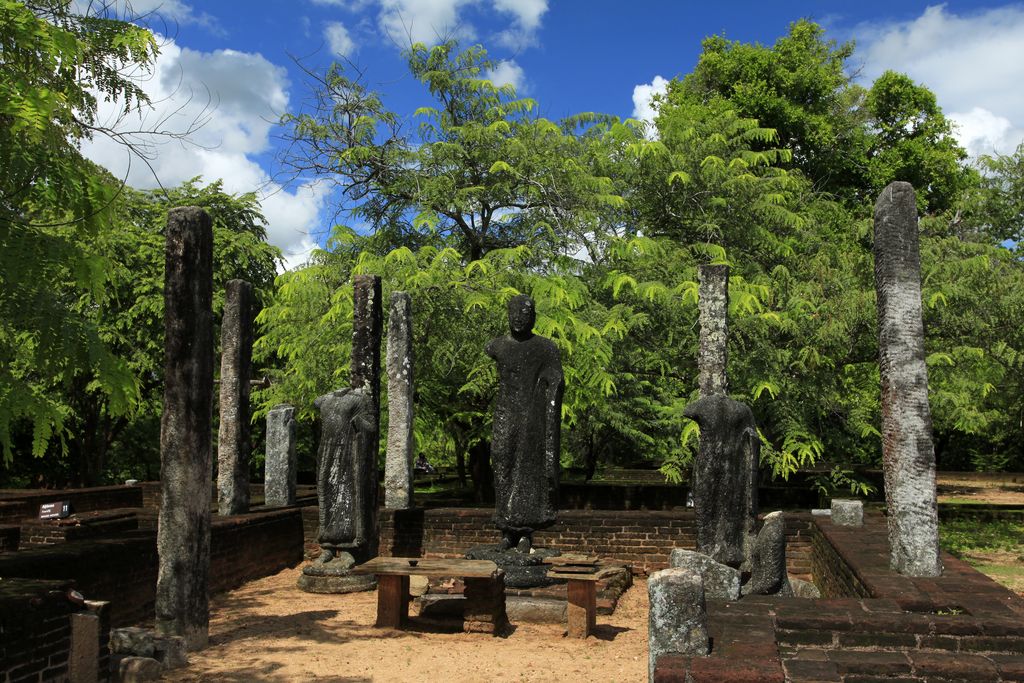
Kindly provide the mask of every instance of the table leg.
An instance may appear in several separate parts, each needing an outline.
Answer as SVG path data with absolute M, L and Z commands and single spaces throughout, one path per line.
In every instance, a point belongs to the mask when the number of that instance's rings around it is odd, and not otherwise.
M 407 622 L 408 616 L 409 592 L 409 575 L 392 575 L 378 574 L 378 601 L 376 626 L 386 628 L 400 628 Z
M 579 581 L 570 579 L 567 586 L 568 596 L 568 637 L 586 638 L 592 633 L 596 625 L 596 583 L 592 581 Z

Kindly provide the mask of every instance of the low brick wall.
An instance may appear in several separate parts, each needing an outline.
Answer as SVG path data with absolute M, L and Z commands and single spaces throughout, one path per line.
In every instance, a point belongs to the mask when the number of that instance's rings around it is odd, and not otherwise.
M 67 500 L 71 502 L 74 511 L 79 513 L 118 508 L 143 507 L 143 489 L 141 485 L 127 486 L 121 485 L 80 489 L 15 491 L 7 490 L 0 492 L 0 523 L 8 523 L 19 522 L 24 519 L 37 517 L 39 508 L 43 504 Z
M 0 681 L 36 681 L 67 680 L 69 655 L 71 650 L 71 614 L 80 608 L 65 597 L 70 582 L 4 578 L 0 583 Z
M 695 548 L 694 514 L 692 510 L 652 511 L 565 510 L 559 512 L 558 523 L 535 534 L 535 544 L 568 552 L 596 555 L 631 565 L 635 574 L 645 575 L 668 566 L 668 556 L 673 548 Z M 380 515 L 381 531 L 380 554 L 392 556 L 427 557 L 462 557 L 472 546 L 497 543 L 501 537 L 491 521 L 493 510 L 478 508 L 437 508 L 439 509 L 382 510 Z M 811 518 L 807 513 L 787 513 L 787 559 L 791 573 L 806 577 L 810 576 Z M 312 538 L 307 536 L 307 545 L 315 541 L 317 509 L 313 507 L 304 511 L 307 532 L 313 532 Z
M 20 548 L 25 549 L 110 535 L 139 528 L 139 522 L 136 508 L 78 513 L 67 519 L 40 520 L 36 519 L 22 521 L 20 528 Z
M 813 580 L 828 597 L 816 600 L 767 596 L 747 596 L 737 602 L 708 601 L 709 634 L 714 641 L 711 656 L 702 658 L 666 655 L 658 659 L 654 680 L 663 683 L 722 683 L 740 681 L 784 683 L 895 681 L 945 683 L 956 681 L 1024 681 L 1024 600 L 959 560 L 943 552 L 944 573 L 936 578 L 903 577 L 890 569 L 885 518 L 872 511 L 862 527 L 839 527 L 824 518 L 813 518 L 811 532 Z
M 155 529 L 148 528 L 125 532 L 106 538 L 71 541 L 57 545 L 0 555 L 0 576 L 5 580 L 10 577 L 74 580 L 76 588 L 90 600 L 105 600 L 111 603 L 111 622 L 115 627 L 129 625 L 151 619 L 153 614 L 158 563 Z M 214 517 L 211 529 L 211 561 L 209 589 L 212 593 L 232 589 L 247 581 L 272 574 L 286 567 L 295 565 L 302 560 L 302 516 L 299 508 L 282 508 L 276 510 L 229 517 Z

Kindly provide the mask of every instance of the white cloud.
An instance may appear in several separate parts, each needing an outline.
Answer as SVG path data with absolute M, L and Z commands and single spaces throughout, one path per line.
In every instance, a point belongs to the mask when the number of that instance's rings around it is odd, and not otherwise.
M 536 34 L 540 27 L 542 18 L 548 9 L 548 0 L 493 0 L 493 6 L 497 11 L 512 15 L 515 22 L 513 26 L 497 34 L 496 38 L 498 43 L 512 49 L 522 49 L 536 44 Z
M 499 86 L 510 84 L 519 92 L 522 91 L 525 81 L 525 75 L 523 69 L 513 60 L 506 60 L 501 62 L 492 70 L 487 72 L 486 76 L 494 85 Z
M 435 45 L 449 38 L 457 38 L 461 40 L 472 40 L 476 38 L 476 29 L 460 17 L 460 10 L 467 5 L 471 4 L 476 0 L 380 0 L 381 10 L 378 19 L 381 31 L 398 45 L 421 42 L 431 45 Z
M 662 95 L 666 93 L 669 81 L 660 75 L 656 75 L 650 83 L 636 85 L 633 90 L 632 98 L 634 107 L 632 117 L 647 124 L 648 137 L 653 137 L 655 133 L 654 122 L 657 112 L 652 101 L 654 95 Z
M 142 84 L 152 100 L 154 106 L 139 116 L 120 117 L 120 103 L 100 101 L 100 121 L 127 135 L 148 156 L 149 164 L 131 155 L 123 145 L 102 135 L 83 144 L 83 153 L 135 187 L 173 186 L 198 175 L 207 183 L 222 178 L 224 190 L 232 193 L 257 192 L 268 223 L 268 240 L 283 250 L 290 263 L 308 251 L 319 224 L 319 214 L 329 192 L 326 184 L 306 183 L 291 192 L 274 182 L 254 157 L 270 148 L 269 135 L 279 114 L 288 107 L 286 71 L 257 54 L 226 50 L 203 52 L 183 48 L 166 38 L 151 78 Z M 151 130 L 181 133 L 194 128 L 197 122 L 204 124 L 189 135 L 189 142 L 180 142 L 172 137 L 130 133 L 135 130 Z
M 417 42 L 434 45 L 451 38 L 467 41 L 476 40 L 478 33 L 476 26 L 467 18 L 465 10 L 472 8 L 481 13 L 487 12 L 498 17 L 500 22 L 510 22 L 495 32 L 491 39 L 499 45 L 517 50 L 536 45 L 536 36 L 548 7 L 548 0 L 490 0 L 485 4 L 484 0 L 312 0 L 314 4 L 338 7 L 353 13 L 373 4 L 379 5 L 377 20 L 380 31 L 393 43 L 402 47 Z
M 1011 6 L 958 15 L 948 10 L 945 5 L 930 6 L 918 17 L 910 21 L 884 24 L 863 24 L 855 30 L 860 56 L 864 61 L 863 77 L 868 84 L 888 68 L 905 74 L 933 90 L 945 113 L 957 123 L 959 141 L 972 153 L 1011 152 L 1024 138 L 1024 90 L 1019 85 L 1024 82 L 1024 6 Z
M 340 22 L 329 22 L 324 29 L 324 37 L 332 53 L 339 57 L 348 57 L 355 51 L 356 45 L 350 36 L 345 26 Z
M 152 18 L 183 25 L 192 24 L 200 25 L 212 29 L 217 29 L 217 22 L 212 16 L 204 12 L 196 13 L 192 6 L 181 0 L 106 0 L 102 3 L 95 0 L 73 0 L 71 7 L 74 12 L 80 14 L 95 14 L 102 11 L 106 16 L 113 16 L 133 20 L 141 19 L 144 23 L 153 24 Z

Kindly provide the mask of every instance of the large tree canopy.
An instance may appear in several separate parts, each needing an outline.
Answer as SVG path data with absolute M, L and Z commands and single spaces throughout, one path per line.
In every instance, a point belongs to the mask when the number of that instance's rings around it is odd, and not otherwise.
M 98 302 L 103 300 L 109 265 L 103 253 L 90 247 L 88 241 L 109 217 L 118 187 L 79 154 L 79 141 L 101 132 L 96 123 L 97 97 L 121 100 L 128 109 L 148 101 L 144 92 L 127 74 L 151 66 L 157 49 L 151 32 L 127 22 L 73 14 L 67 0 L 40 0 L 30 3 L 0 0 L 0 223 L 0 445 L 5 461 L 12 457 L 12 431 L 17 421 L 26 420 L 32 427 L 32 451 L 40 456 L 53 435 L 64 439 L 67 413 L 57 394 L 41 387 L 68 386 L 83 367 L 95 370 L 95 388 L 106 394 L 112 411 L 126 412 L 139 393 L 125 363 L 103 344 L 94 325 L 77 310 L 76 301 L 83 294 Z

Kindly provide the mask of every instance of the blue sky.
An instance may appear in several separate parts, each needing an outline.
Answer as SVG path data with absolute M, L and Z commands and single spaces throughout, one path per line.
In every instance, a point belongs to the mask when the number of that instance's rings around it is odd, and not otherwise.
M 366 85 L 382 92 L 388 107 L 404 115 L 429 102 L 421 86 L 408 76 L 399 52 L 412 39 L 434 44 L 446 36 L 484 45 L 501 62 L 492 79 L 515 84 L 520 93 L 538 100 L 540 115 L 555 119 L 583 111 L 598 111 L 623 116 L 651 117 L 648 98 L 669 80 L 693 69 L 704 36 L 723 32 L 729 39 L 772 44 L 796 18 L 809 17 L 826 26 L 829 38 L 858 42 L 852 65 L 866 84 L 887 68 L 902 71 L 933 89 L 946 113 L 958 124 L 961 142 L 973 153 L 1011 152 L 1024 138 L 1024 3 L 828 1 L 722 2 L 571 0 L 316 0 L 270 1 L 134 0 L 130 5 L 161 37 L 162 51 L 153 74 L 144 82 L 155 103 L 142 125 L 183 132 L 198 118 L 205 124 L 191 135 L 195 144 L 155 143 L 149 148 L 149 163 L 131 162 L 122 148 L 102 138 L 86 145 L 85 153 L 138 187 L 176 184 L 198 174 L 210 181 L 222 177 L 229 192 L 259 191 L 273 242 L 285 250 L 290 265 L 299 264 L 330 228 L 332 198 L 325 186 L 304 178 L 282 185 L 276 162 L 276 116 L 299 107 L 310 90 L 293 57 L 317 70 L 342 55 L 363 70 Z M 103 114 L 114 121 L 116 105 L 105 105 Z M 123 128 L 138 128 L 138 118 L 120 122 Z

